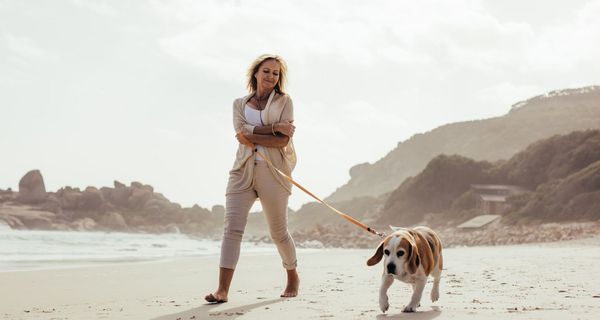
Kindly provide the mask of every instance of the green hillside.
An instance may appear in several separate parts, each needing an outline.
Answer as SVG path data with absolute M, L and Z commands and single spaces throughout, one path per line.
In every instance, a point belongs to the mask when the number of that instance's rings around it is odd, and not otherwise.
M 441 223 L 463 219 L 482 213 L 477 211 L 477 202 L 470 186 L 474 184 L 508 184 L 521 186 L 531 191 L 508 199 L 512 206 L 504 220 L 508 222 L 542 222 L 572 220 L 576 221 L 600 218 L 600 130 L 588 130 L 553 137 L 534 143 L 508 160 L 495 162 L 479 161 L 456 155 L 449 156 L 441 155 L 432 160 L 421 173 L 404 181 L 401 186 L 392 192 L 385 204 L 378 222 L 407 225 L 419 222 L 426 219 Z

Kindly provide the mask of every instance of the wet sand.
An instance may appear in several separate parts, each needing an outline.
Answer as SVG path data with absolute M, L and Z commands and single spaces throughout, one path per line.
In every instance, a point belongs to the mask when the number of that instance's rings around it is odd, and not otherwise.
M 411 291 L 407 285 L 396 281 L 389 290 L 391 308 L 385 315 L 378 309 L 378 293 L 382 264 L 368 268 L 365 263 L 373 251 L 361 249 L 327 249 L 299 253 L 301 283 L 300 297 L 287 299 L 279 298 L 286 277 L 277 254 L 246 256 L 243 251 L 227 304 L 208 305 L 201 298 L 217 286 L 218 257 L 187 258 L 158 262 L 121 264 L 67 269 L 0 273 L 0 318 L 5 319 L 153 319 L 157 320 L 220 319 L 471 319 L 596 319 L 600 311 L 600 237 L 589 239 L 553 243 L 487 247 L 449 248 L 444 251 L 445 268 L 440 288 L 440 300 L 434 304 L 428 300 L 431 283 L 426 286 L 419 311 L 413 315 L 400 312 L 409 299 Z

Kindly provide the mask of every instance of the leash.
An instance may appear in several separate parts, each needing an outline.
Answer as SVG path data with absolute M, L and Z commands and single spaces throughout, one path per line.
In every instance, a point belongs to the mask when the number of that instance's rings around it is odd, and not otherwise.
M 240 132 L 239 134 L 240 138 L 246 142 L 245 144 L 252 147 L 253 150 L 266 161 L 269 166 L 273 168 L 282 176 L 294 185 L 299 188 L 307 194 L 339 215 L 350 222 L 372 234 L 376 235 L 380 237 L 385 237 L 387 234 L 378 232 L 369 226 L 346 214 L 337 209 L 315 195 L 300 184 L 292 179 L 292 178 L 283 172 L 278 169 L 264 154 L 256 149 L 254 144 L 250 141 Z

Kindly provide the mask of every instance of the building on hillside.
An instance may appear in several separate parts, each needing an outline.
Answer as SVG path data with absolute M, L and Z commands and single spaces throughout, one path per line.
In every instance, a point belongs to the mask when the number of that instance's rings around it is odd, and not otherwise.
M 511 205 L 505 200 L 510 196 L 517 195 L 527 191 L 524 188 L 512 185 L 491 185 L 473 184 L 471 187 L 479 197 L 480 202 L 479 206 L 483 214 L 492 215 L 498 215 L 504 213 Z
M 470 187 L 478 196 L 479 203 L 478 206 L 481 212 L 481 214 L 457 226 L 458 230 L 473 230 L 485 228 L 493 228 L 499 225 L 503 213 L 510 208 L 510 204 L 506 201 L 508 197 L 526 192 L 527 190 L 521 187 L 512 185 L 490 185 L 474 184 Z

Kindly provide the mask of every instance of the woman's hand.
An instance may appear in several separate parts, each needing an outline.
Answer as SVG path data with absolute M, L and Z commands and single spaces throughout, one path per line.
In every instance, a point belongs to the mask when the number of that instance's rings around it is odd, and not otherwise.
M 279 132 L 289 137 L 293 137 L 295 131 L 295 127 L 293 124 L 293 119 L 292 121 L 280 122 L 275 124 L 275 131 Z
M 237 139 L 239 143 L 246 145 L 252 148 L 254 147 L 254 145 L 242 132 L 238 132 L 236 135 L 236 139 Z

